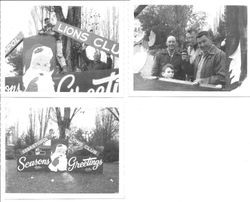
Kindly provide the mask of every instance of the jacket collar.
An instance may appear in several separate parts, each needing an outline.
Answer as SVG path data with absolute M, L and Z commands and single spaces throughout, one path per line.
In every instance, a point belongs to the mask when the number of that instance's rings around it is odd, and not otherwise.
M 217 50 L 216 46 L 212 44 L 208 51 L 206 52 L 205 55 L 212 55 L 216 54 Z M 205 53 L 203 51 L 200 51 L 199 56 L 200 54 L 200 56 L 204 54 Z
M 162 52 L 162 54 L 166 54 L 170 56 L 168 49 L 164 49 Z M 176 55 L 180 55 L 180 53 L 175 50 L 173 54 L 173 56 Z

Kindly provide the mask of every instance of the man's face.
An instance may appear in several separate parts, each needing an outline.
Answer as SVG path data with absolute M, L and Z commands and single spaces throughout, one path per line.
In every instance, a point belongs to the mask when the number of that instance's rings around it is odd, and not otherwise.
M 101 57 L 101 54 L 99 52 L 95 52 L 94 55 L 93 59 L 94 57 L 94 61 L 100 61 Z
M 200 49 L 204 52 L 208 51 L 212 44 L 212 41 L 206 36 L 204 35 L 202 36 L 198 38 L 197 37 L 197 42 Z
M 176 41 L 175 37 L 171 36 L 169 37 L 168 38 L 166 44 L 169 50 L 174 50 L 176 46 Z
M 186 36 L 186 40 L 189 46 L 194 46 L 196 43 L 196 36 L 195 32 L 190 32 L 192 33 L 187 33 Z

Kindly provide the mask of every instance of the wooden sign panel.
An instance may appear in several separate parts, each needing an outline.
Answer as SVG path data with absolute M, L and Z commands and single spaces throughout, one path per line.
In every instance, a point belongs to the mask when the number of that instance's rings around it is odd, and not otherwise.
M 5 57 L 7 57 L 13 50 L 14 49 L 23 41 L 24 36 L 22 32 L 19 32 L 17 36 L 13 39 L 11 41 L 6 47 L 5 50 Z
M 119 90 L 119 72 L 118 68 L 113 70 L 99 70 L 87 71 L 79 73 L 71 73 L 63 75 L 61 74 L 52 77 L 54 84 L 54 92 L 73 92 L 106 93 L 117 93 Z M 14 77 L 5 77 L 5 92 L 19 92 L 23 90 L 22 76 L 18 76 Z
M 19 172 L 32 171 L 49 171 L 48 166 L 51 163 L 50 156 L 46 155 L 47 156 L 39 155 L 22 155 L 24 156 L 20 156 L 17 160 L 17 169 Z
M 119 43 L 112 41 L 106 38 L 102 37 L 90 32 L 87 32 L 71 25 L 58 21 L 54 28 L 54 32 L 55 31 L 66 36 L 71 38 L 81 43 L 85 43 L 93 47 L 103 51 L 111 54 L 115 56 L 119 57 Z

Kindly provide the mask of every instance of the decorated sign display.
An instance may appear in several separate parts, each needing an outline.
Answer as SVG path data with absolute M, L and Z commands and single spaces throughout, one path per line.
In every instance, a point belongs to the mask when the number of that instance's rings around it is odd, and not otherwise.
M 5 57 L 7 57 L 18 45 L 22 42 L 24 37 L 22 32 L 19 32 L 17 36 L 13 39 L 11 41 L 6 47 L 5 50 Z
M 32 145 L 21 151 L 22 155 L 18 158 L 17 163 L 17 169 L 19 172 L 32 171 L 42 171 L 62 172 L 66 171 L 70 172 L 93 173 L 103 173 L 103 161 L 101 157 L 100 152 L 73 137 L 73 135 L 68 139 L 64 140 L 58 139 L 52 139 L 51 143 L 50 154 L 49 156 L 47 152 L 41 152 L 38 147 L 49 139 L 49 137 L 44 138 Z M 84 156 L 82 155 L 74 155 L 75 152 L 84 149 L 88 151 L 93 155 Z M 35 150 L 34 155 L 27 155 L 27 151 Z
M 119 55 L 119 44 L 106 38 L 99 36 L 93 33 L 84 31 L 79 28 L 73 26 L 62 22 L 58 21 L 54 28 L 54 31 L 58 32 L 75 40 L 80 42 L 81 43 L 85 43 L 93 47 L 111 54 L 118 57 Z
M 38 92 L 38 90 L 42 88 L 46 87 L 46 92 L 52 92 L 50 91 L 59 92 L 78 92 L 101 93 L 117 93 L 119 90 L 119 72 L 118 68 L 113 70 L 98 70 L 88 71 L 77 73 L 71 73 L 63 75 L 61 74 L 53 76 L 49 81 L 54 83 L 54 85 L 40 85 L 40 83 L 36 84 L 41 86 L 41 88 L 38 85 L 38 88 L 31 92 Z M 5 77 L 5 92 L 16 92 L 23 91 L 23 76 L 17 76 L 15 77 Z M 51 87 L 53 89 L 47 89 Z

